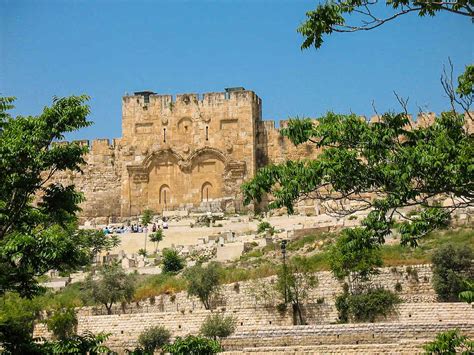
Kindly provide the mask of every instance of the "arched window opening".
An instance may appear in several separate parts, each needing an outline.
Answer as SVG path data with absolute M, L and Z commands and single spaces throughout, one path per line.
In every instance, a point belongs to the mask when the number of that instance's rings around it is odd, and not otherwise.
M 170 189 L 168 185 L 162 185 L 159 192 L 159 203 L 162 205 L 168 205 L 170 202 L 171 195 L 170 193 Z
M 205 131 L 206 141 L 210 140 L 209 139 L 209 135 L 208 132 L 209 134 L 208 130 L 208 126 L 206 126 Z
M 212 198 L 212 184 L 208 182 L 206 182 L 202 185 L 201 192 L 201 201 L 204 202 L 210 201 Z
M 166 128 L 163 128 L 163 142 L 166 143 Z

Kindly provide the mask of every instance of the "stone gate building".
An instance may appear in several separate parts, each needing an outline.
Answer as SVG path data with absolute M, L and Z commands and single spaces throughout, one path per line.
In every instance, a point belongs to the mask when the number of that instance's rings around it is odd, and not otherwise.
M 107 139 L 78 142 L 90 146 L 82 173 L 65 172 L 56 179 L 64 184 L 75 184 L 76 189 L 85 193 L 86 202 L 82 204 L 82 218 L 107 217 L 125 217 L 139 215 L 145 209 L 149 208 L 159 213 L 165 210 L 234 211 L 243 209 L 240 185 L 253 176 L 259 167 L 272 162 L 280 162 L 290 158 L 312 155 L 314 147 L 310 145 L 295 147 L 285 138 L 281 137 L 273 121 L 262 121 L 262 101 L 254 92 L 240 88 L 228 88 L 225 92 L 200 94 L 160 95 L 149 91 L 137 92 L 122 98 L 122 138 L 115 139 L 111 142 Z M 281 121 L 283 127 L 287 122 Z

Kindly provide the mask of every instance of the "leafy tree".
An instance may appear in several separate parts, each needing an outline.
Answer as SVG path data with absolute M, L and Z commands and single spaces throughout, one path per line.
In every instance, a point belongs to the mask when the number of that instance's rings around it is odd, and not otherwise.
M 10 290 L 18 291 L 22 296 L 32 296 L 40 291 L 36 278 L 52 268 L 61 271 L 82 265 L 88 261 L 89 249 L 83 245 L 75 230 L 76 213 L 79 209 L 78 204 L 83 200 L 82 195 L 76 192 L 73 186 L 64 186 L 57 183 L 51 185 L 51 179 L 60 172 L 68 170 L 80 172 L 80 166 L 84 164 L 83 155 L 88 148 L 75 143 L 53 144 L 58 140 L 64 139 L 64 134 L 91 125 L 87 118 L 90 109 L 86 104 L 88 96 L 72 96 L 65 98 L 54 98 L 52 107 L 45 107 L 41 115 L 12 118 L 8 112 L 13 106 L 14 98 L 0 98 L 0 178 L 0 295 Z
M 453 330 L 449 330 L 438 334 L 437 335 L 434 341 L 428 343 L 423 346 L 424 350 L 429 354 L 457 354 L 459 353 L 465 355 L 472 354 L 474 351 L 474 342 L 467 338 L 467 336 L 461 334 L 457 328 Z
M 37 344 L 38 352 L 40 354 L 75 354 L 79 355 L 84 354 L 94 355 L 103 354 L 116 354 L 103 344 L 108 338 L 110 334 L 103 333 L 95 334 L 88 332 L 82 335 L 75 335 L 61 340 L 53 341 L 47 341 L 42 344 Z
M 163 231 L 160 229 L 155 232 L 151 234 L 150 233 L 149 240 L 155 244 L 155 253 L 157 252 L 159 241 L 160 243 L 163 239 Z
M 76 330 L 78 322 L 76 313 L 74 308 L 71 307 L 67 308 L 60 308 L 55 311 L 52 316 L 47 319 L 46 322 L 48 328 L 53 334 L 56 339 L 63 340 L 71 337 L 76 334 Z
M 152 221 L 153 217 L 153 210 L 149 209 L 147 209 L 143 211 L 142 217 L 141 219 L 142 223 L 146 229 L 145 230 L 145 242 L 144 249 L 146 252 L 146 245 L 148 229 L 147 227 L 150 222 Z
M 187 291 L 189 295 L 198 297 L 201 301 L 206 309 L 211 309 L 212 298 L 217 294 L 220 288 L 219 285 L 219 266 L 217 263 L 213 262 L 204 267 L 199 264 L 187 269 L 184 275 L 188 282 Z
M 34 322 L 43 307 L 40 304 L 28 299 L 22 298 L 16 293 L 8 292 L 2 298 L 0 302 L 0 344 L 6 353 L 19 354 L 24 354 L 35 353 L 35 348 L 32 337 Z
M 309 292 L 318 285 L 318 279 L 310 270 L 309 266 L 305 259 L 296 257 L 291 260 L 288 264 L 284 264 L 277 274 L 277 280 L 276 287 L 285 303 L 290 303 L 292 306 L 294 324 L 305 324 L 305 321 L 303 309 L 304 305 L 308 300 Z
M 433 287 L 438 295 L 438 298 L 442 301 L 458 301 L 460 292 L 465 291 L 466 286 L 465 282 L 470 281 L 474 279 L 473 267 L 474 253 L 469 246 L 454 246 L 449 244 L 439 249 L 434 253 L 432 258 L 433 270 Z
M 91 260 L 95 260 L 99 254 L 103 251 L 109 251 L 120 244 L 120 239 L 117 235 L 113 234 L 109 235 L 105 235 L 101 230 L 77 229 L 76 233 L 77 233 L 79 238 L 84 245 L 89 247 L 91 256 Z
M 112 304 L 123 301 L 127 302 L 131 301 L 135 290 L 135 284 L 133 275 L 127 275 L 118 264 L 114 263 L 115 264 L 105 265 L 98 270 L 97 280 L 91 275 L 89 275 L 84 284 L 84 290 L 87 296 L 88 297 L 96 302 L 104 305 L 108 314 L 111 314 Z
M 367 233 L 363 240 L 381 244 L 394 226 L 393 218 L 396 214 L 404 219 L 400 227 L 402 243 L 415 246 L 420 238 L 432 230 L 448 224 L 450 214 L 454 209 L 473 205 L 474 158 L 474 146 L 472 138 L 464 125 L 464 117 L 454 112 L 447 112 L 436 118 L 432 125 L 412 127 L 407 114 L 384 114 L 378 122 L 370 123 L 353 114 L 347 115 L 327 114 L 318 120 L 317 124 L 309 119 L 290 121 L 288 128 L 281 130 L 296 145 L 311 142 L 324 150 L 316 159 L 293 161 L 265 167 L 259 170 L 254 178 L 242 186 L 247 203 L 254 201 L 260 202 L 265 193 L 271 193 L 274 199 L 270 204 L 271 208 L 286 207 L 292 214 L 294 202 L 299 199 L 310 198 L 318 199 L 325 203 L 332 202 L 335 207 L 327 204 L 329 212 L 341 215 L 348 215 L 356 211 L 371 210 L 367 218 L 363 220 L 361 233 Z M 453 197 L 453 205 L 441 206 L 435 200 L 447 195 Z M 399 210 L 407 206 L 420 206 L 417 214 L 409 216 Z
M 224 338 L 230 336 L 235 331 L 236 325 L 236 319 L 231 316 L 225 316 L 222 314 L 217 313 L 212 315 L 207 316 L 200 329 L 200 333 L 204 336 L 217 340 L 217 338 Z
M 184 338 L 177 337 L 174 343 L 163 346 L 165 351 L 175 355 L 210 355 L 215 354 L 223 350 L 222 349 L 218 341 L 198 336 L 189 335 Z
M 141 219 L 142 224 L 146 227 L 149 223 L 150 224 L 153 218 L 153 214 L 154 214 L 153 210 L 149 209 L 146 209 L 145 211 L 144 209 Z
M 140 248 L 137 253 L 138 253 L 138 255 L 145 257 L 147 256 L 147 251 L 145 249 L 141 248 Z
M 338 311 L 340 321 L 345 323 L 351 320 L 358 322 L 373 322 L 380 316 L 386 317 L 393 309 L 395 305 L 401 302 L 400 298 L 394 293 L 383 288 L 377 288 L 373 289 L 363 290 L 351 295 L 347 289 L 340 295 L 336 299 L 336 307 Z
M 171 334 L 169 330 L 162 326 L 156 326 L 147 329 L 139 335 L 138 342 L 142 346 L 144 351 L 147 353 L 153 354 L 155 350 L 160 349 L 165 345 L 168 344 L 171 336 Z
M 471 1 L 461 0 L 446 2 L 428 1 L 424 2 L 401 0 L 386 0 L 385 4 L 388 9 L 388 15 L 383 16 L 375 12 L 382 11 L 378 1 L 362 0 L 336 0 L 323 3 L 319 3 L 315 10 L 306 12 L 307 20 L 297 30 L 306 38 L 301 46 L 303 50 L 310 47 L 320 48 L 323 43 L 323 37 L 334 32 L 343 33 L 348 33 L 371 30 L 376 28 L 401 16 L 411 13 L 416 13 L 420 16 L 434 16 L 439 12 L 446 12 L 474 18 L 474 6 Z M 351 17 L 355 20 L 353 23 L 347 22 Z
M 368 280 L 369 276 L 377 272 L 377 267 L 382 266 L 382 261 L 379 246 L 366 238 L 369 237 L 362 228 L 355 228 L 353 229 L 343 229 L 335 245 L 330 248 L 329 254 L 330 266 L 333 273 L 338 279 L 343 279 L 347 277 L 349 286 L 352 292 L 359 287 L 360 282 Z
M 163 252 L 163 272 L 166 273 L 174 273 L 178 272 L 184 268 L 185 263 L 183 259 L 179 255 L 176 249 L 164 249 Z

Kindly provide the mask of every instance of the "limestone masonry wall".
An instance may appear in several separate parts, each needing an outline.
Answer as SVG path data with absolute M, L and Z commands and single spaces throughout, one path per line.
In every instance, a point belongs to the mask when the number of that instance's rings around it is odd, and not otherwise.
M 162 325 L 169 329 L 174 336 L 183 336 L 190 333 L 196 334 L 205 318 L 211 311 L 205 310 L 196 298 L 187 296 L 184 291 L 173 295 L 164 295 L 124 307 L 115 304 L 112 315 L 106 315 L 104 310 L 90 307 L 80 309 L 78 314 L 79 322 L 78 331 L 83 332 L 87 330 L 97 333 L 103 331 L 111 334 L 108 344 L 118 350 L 134 347 L 139 334 L 149 326 Z M 225 341 L 226 349 L 242 349 L 257 341 L 259 346 L 284 346 L 285 340 L 298 334 L 299 328 L 292 327 L 292 316 L 290 311 L 279 313 L 275 308 L 278 301 L 272 298 L 262 299 L 256 289 L 262 285 L 270 285 L 274 277 L 265 279 L 226 285 L 222 289 L 222 300 L 213 311 L 233 315 L 237 320 L 237 329 L 234 336 Z M 431 286 L 432 273 L 429 265 L 417 265 L 409 272 L 404 268 L 384 268 L 372 281 L 393 290 L 398 282 L 402 289 L 400 295 L 404 302 L 397 307 L 395 312 L 383 321 L 405 325 L 434 325 L 427 332 L 433 332 L 433 327 L 450 323 L 474 324 L 474 310 L 470 305 L 463 303 L 436 303 L 436 296 Z M 343 333 L 353 337 L 358 325 L 345 325 L 340 328 L 332 328 L 337 321 L 337 314 L 334 304 L 335 296 L 342 291 L 340 282 L 333 278 L 329 272 L 318 272 L 319 284 L 310 297 L 306 311 L 307 321 L 310 327 L 305 329 L 316 334 L 291 345 L 331 344 L 330 339 L 338 337 Z M 45 326 L 40 323 L 35 326 L 35 336 L 48 336 Z M 257 332 L 275 332 L 274 341 L 261 339 L 262 335 Z M 398 325 L 398 332 L 410 332 L 402 326 Z M 317 336 L 317 329 L 327 329 Z M 371 330 L 370 336 L 378 331 Z

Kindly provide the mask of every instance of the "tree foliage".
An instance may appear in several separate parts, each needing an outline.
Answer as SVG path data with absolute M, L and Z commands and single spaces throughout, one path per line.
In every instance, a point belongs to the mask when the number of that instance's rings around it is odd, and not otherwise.
M 35 348 L 32 337 L 34 322 L 41 310 L 42 305 L 27 299 L 21 298 L 17 293 L 7 292 L 2 298 L 0 305 L 0 344 L 7 353 L 18 354 L 27 353 L 33 353 Z
M 164 346 L 164 350 L 169 353 L 175 355 L 210 355 L 215 354 L 221 351 L 222 349 L 218 341 L 210 339 L 203 337 L 189 335 L 184 338 L 177 337 L 174 343 Z
M 145 211 L 144 209 L 141 219 L 142 224 L 146 227 L 152 221 L 154 212 L 150 209 L 146 209 Z
M 433 270 L 433 287 L 441 301 L 445 301 L 450 302 L 455 301 L 459 301 L 459 294 L 466 290 L 466 282 L 474 280 L 474 253 L 469 246 L 457 247 L 447 244 L 435 252 L 432 258 Z
M 393 309 L 395 305 L 401 302 L 400 298 L 394 293 L 383 288 L 372 288 L 370 289 L 366 289 L 354 294 L 349 293 L 347 290 L 336 298 L 336 307 L 338 311 L 340 321 L 344 323 L 349 321 L 364 322 L 373 322 L 380 317 L 386 317 Z
M 187 289 L 188 295 L 198 297 L 206 309 L 211 309 L 213 297 L 217 294 L 220 288 L 219 275 L 219 264 L 213 262 L 204 267 L 199 264 L 190 268 L 185 271 L 184 275 L 188 283 Z
M 98 272 L 97 279 L 93 275 L 89 275 L 84 284 L 84 291 L 86 295 L 96 302 L 105 306 L 108 314 L 111 314 L 112 304 L 123 301 L 130 302 L 133 296 L 135 289 L 135 281 L 133 275 L 127 275 L 119 265 L 115 263 L 108 265 L 103 265 Z
M 428 343 L 423 346 L 424 350 L 429 354 L 461 354 L 466 355 L 474 353 L 474 341 L 472 341 L 466 336 L 461 334 L 457 328 L 453 330 L 449 330 L 438 334 L 437 335 L 434 341 Z
M 308 301 L 310 291 L 318 286 L 318 280 L 314 273 L 310 271 L 310 269 L 306 259 L 295 257 L 288 264 L 284 264 L 280 269 L 277 275 L 277 280 L 276 287 L 285 304 L 288 303 L 292 305 L 293 316 L 294 324 L 305 324 L 304 310 L 304 306 Z
M 402 244 L 417 245 L 418 239 L 434 229 L 446 225 L 450 214 L 456 208 L 472 206 L 474 202 L 474 149 L 473 138 L 464 125 L 464 116 L 453 112 L 446 112 L 437 117 L 432 125 L 413 127 L 406 113 L 395 114 L 389 113 L 382 115 L 379 122 L 370 123 L 353 114 L 343 115 L 328 113 L 316 122 L 309 119 L 290 120 L 288 127 L 282 130 L 282 134 L 290 139 L 296 145 L 309 142 L 324 150 L 315 160 L 288 161 L 282 164 L 270 165 L 259 170 L 254 178 L 242 186 L 247 203 L 254 201 L 260 202 L 266 193 L 270 193 L 274 199 L 270 204 L 271 208 L 286 207 L 292 214 L 294 203 L 301 199 L 312 198 L 325 202 L 330 213 L 347 215 L 357 211 L 372 210 L 362 224 L 366 235 L 365 240 L 382 243 L 394 225 L 393 220 L 394 214 L 404 219 L 400 227 Z M 409 216 L 400 212 L 400 208 L 418 206 L 418 212 Z M 439 205 L 438 200 L 449 196 L 453 202 L 448 206 Z
M 474 301 L 474 280 L 465 280 L 464 283 L 463 291 L 459 293 L 458 297 L 461 301 L 469 303 L 473 303 Z
M 434 1 L 387 0 L 383 2 L 368 0 L 336 0 L 318 4 L 315 10 L 309 11 L 306 14 L 307 20 L 296 30 L 305 38 L 301 48 L 304 49 L 311 47 L 320 48 L 324 42 L 323 37 L 334 33 L 347 33 L 371 30 L 376 28 L 401 16 L 411 13 L 415 13 L 422 17 L 426 15 L 433 16 L 440 12 L 446 12 L 463 16 L 474 18 L 474 6 L 472 1 L 464 0 L 457 0 L 448 2 Z M 383 12 L 381 4 L 385 3 L 388 10 L 388 15 L 383 15 L 377 13 Z
M 78 204 L 83 200 L 82 195 L 76 192 L 73 186 L 64 186 L 57 183 L 51 185 L 51 179 L 59 172 L 67 170 L 80 172 L 80 166 L 84 163 L 83 156 L 88 148 L 75 143 L 53 144 L 58 140 L 64 139 L 64 134 L 91 125 L 87 118 L 90 109 L 86 104 L 88 96 L 73 96 L 65 98 L 55 98 L 51 107 L 45 107 L 41 115 L 12 118 L 8 112 L 13 106 L 14 98 L 0 98 L 0 178 L 0 295 L 9 290 L 17 291 L 23 296 L 32 296 L 40 291 L 35 278 L 51 269 L 64 270 L 81 265 L 88 261 L 90 251 L 88 247 L 83 245 L 81 238 L 75 231 L 75 215 L 79 210 Z
M 155 350 L 160 349 L 165 345 L 169 343 L 171 336 L 171 334 L 169 330 L 162 326 L 157 326 L 148 328 L 143 332 L 139 335 L 138 342 L 142 346 L 143 350 L 147 353 L 153 354 Z
M 163 258 L 162 262 L 163 266 L 163 272 L 166 273 L 174 273 L 178 272 L 184 268 L 185 264 L 185 262 L 181 256 L 179 256 L 178 251 L 174 249 L 164 249 L 163 252 Z
M 211 338 L 215 340 L 219 338 L 224 338 L 230 336 L 235 331 L 236 325 L 236 319 L 231 316 L 224 316 L 223 314 L 215 313 L 207 316 L 200 328 L 200 332 L 203 336 Z
M 361 228 L 356 228 L 352 229 L 346 229 L 342 230 L 337 241 L 331 248 L 329 252 L 330 267 L 334 275 L 339 279 L 347 278 L 351 290 L 358 287 L 360 282 L 367 281 L 370 275 L 377 273 L 377 268 L 382 266 L 382 260 L 380 250 L 378 244 L 366 239 L 370 236 Z
M 63 339 L 55 341 L 46 341 L 41 344 L 36 344 L 38 354 L 75 354 L 79 355 L 84 354 L 94 355 L 103 354 L 114 354 L 104 343 L 108 338 L 110 334 L 103 333 L 95 334 L 87 332 L 82 335 L 76 335 Z
M 163 231 L 160 229 L 157 230 L 157 231 L 149 235 L 149 240 L 155 244 L 155 254 L 156 252 L 158 247 L 158 243 L 162 241 L 164 236 L 163 235 Z
M 74 308 L 69 307 L 67 308 L 60 308 L 55 310 L 52 316 L 49 317 L 46 321 L 47 326 L 49 331 L 51 331 L 56 339 L 63 340 L 71 337 L 76 334 L 76 330 L 78 322 L 76 313 Z

